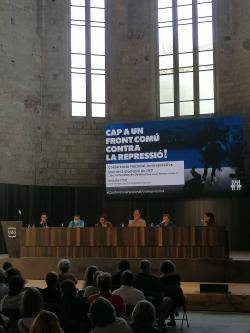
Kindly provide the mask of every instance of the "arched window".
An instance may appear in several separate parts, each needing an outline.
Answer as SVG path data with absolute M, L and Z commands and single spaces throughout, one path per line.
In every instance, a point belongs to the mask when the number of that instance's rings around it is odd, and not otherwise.
M 72 116 L 105 117 L 105 104 L 106 100 L 105 85 L 106 78 L 105 75 L 105 31 L 105 0 L 71 0 L 70 10 L 71 28 L 71 94 Z
M 160 117 L 183 116 L 214 113 L 214 58 L 213 35 L 213 1 L 209 0 L 158 0 L 158 33 L 159 63 L 159 87 Z

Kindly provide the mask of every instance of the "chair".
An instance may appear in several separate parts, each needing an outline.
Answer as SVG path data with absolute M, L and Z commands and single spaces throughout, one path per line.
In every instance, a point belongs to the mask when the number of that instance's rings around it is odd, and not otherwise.
M 189 322 L 186 309 L 186 300 L 184 294 L 183 296 L 183 304 L 179 306 L 174 309 L 175 319 L 175 321 L 181 321 L 181 324 L 179 329 L 181 330 L 183 329 L 183 325 L 184 321 L 186 322 L 186 326 L 189 327 Z M 181 318 L 175 318 L 177 317 L 179 317 L 179 312 L 182 312 L 182 316 Z
M 174 328 L 182 330 L 183 329 L 184 321 L 186 322 L 187 327 L 189 327 L 189 323 L 187 314 L 186 305 L 186 300 L 182 290 L 180 287 L 171 287 L 166 291 L 165 289 L 166 294 L 164 294 L 172 299 L 172 303 L 171 309 L 169 313 L 170 317 L 176 321 L 181 321 L 181 324 L 179 328 L 177 327 L 172 327 Z M 160 327 L 165 327 L 165 321 L 167 317 L 166 316 L 164 320 L 162 316 L 162 319 L 159 321 L 163 326 Z M 179 312 L 183 312 L 181 318 L 179 318 Z

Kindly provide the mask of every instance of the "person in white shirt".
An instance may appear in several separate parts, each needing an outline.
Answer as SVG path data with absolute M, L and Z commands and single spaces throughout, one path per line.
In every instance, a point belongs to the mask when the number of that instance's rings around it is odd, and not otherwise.
M 118 289 L 114 291 L 113 290 L 113 294 L 118 295 L 120 295 L 123 299 L 126 305 L 136 305 L 140 300 L 144 300 L 145 298 L 143 292 L 133 287 L 133 285 L 134 277 L 132 272 L 128 270 L 127 270 L 123 272 L 121 276 L 121 280 L 122 286 Z

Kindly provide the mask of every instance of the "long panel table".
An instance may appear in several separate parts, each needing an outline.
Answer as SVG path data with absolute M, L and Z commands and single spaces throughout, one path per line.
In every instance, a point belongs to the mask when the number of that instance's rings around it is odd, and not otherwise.
M 85 228 L 81 229 L 59 228 L 22 228 L 21 233 L 21 257 L 55 257 L 84 258 L 88 257 L 119 258 L 189 258 L 224 259 L 228 258 L 229 253 L 228 238 L 228 230 L 224 227 L 204 227 L 190 226 L 192 227 L 163 228 L 153 227 L 139 228 L 113 227 L 112 229 L 100 228 Z

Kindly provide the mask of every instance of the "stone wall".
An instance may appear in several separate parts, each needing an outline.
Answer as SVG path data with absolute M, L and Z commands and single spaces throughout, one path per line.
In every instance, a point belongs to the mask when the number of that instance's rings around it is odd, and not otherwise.
M 135 121 L 157 119 L 157 86 L 156 59 L 157 49 L 155 11 L 155 0 L 108 0 L 108 66 L 107 70 L 108 80 L 108 119 L 99 119 L 73 118 L 70 114 L 69 35 L 69 0 L 2 0 L 0 4 L 0 132 L 0 183 L 11 183 L 47 185 L 68 185 L 95 186 L 104 184 L 104 122 Z M 250 152 L 250 127 L 249 122 L 250 100 L 250 27 L 249 23 L 250 9 L 250 2 L 241 0 L 216 0 L 215 5 L 215 38 L 216 58 L 217 114 L 242 114 L 246 120 L 246 153 Z M 250 163 L 247 159 L 246 166 L 249 175 Z

